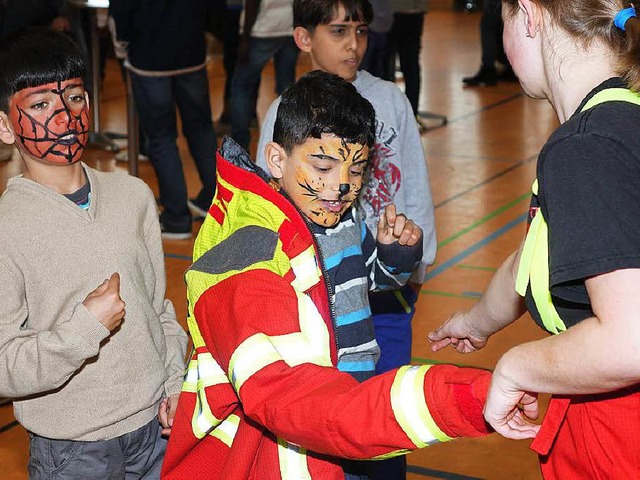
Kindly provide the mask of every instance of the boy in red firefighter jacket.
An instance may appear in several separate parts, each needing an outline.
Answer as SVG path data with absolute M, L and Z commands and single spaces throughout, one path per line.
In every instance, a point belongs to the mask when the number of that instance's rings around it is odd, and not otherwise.
M 449 366 L 407 366 L 358 383 L 354 375 L 338 369 L 341 354 L 349 355 L 338 332 L 354 323 L 354 312 L 341 316 L 338 294 L 360 280 L 332 284 L 330 270 L 349 263 L 350 251 L 364 253 L 366 238 L 341 250 L 341 255 L 326 256 L 319 239 L 318 228 L 328 229 L 328 237 L 337 236 L 359 222 L 352 206 L 358 196 L 374 135 L 375 114 L 369 102 L 362 98 L 351 84 L 334 75 L 318 71 L 307 74 L 283 94 L 274 131 L 274 141 L 267 146 L 267 163 L 276 182 L 268 183 L 268 177 L 234 142 L 227 140 L 219 152 L 217 192 L 194 247 L 194 262 L 187 273 L 189 322 L 194 348 L 175 418 L 163 469 L 163 479 L 345 479 L 344 459 L 383 459 L 459 436 L 478 436 L 488 433 L 481 413 L 491 376 L 487 371 Z M 362 255 L 366 265 L 365 286 L 378 283 L 386 275 L 403 277 L 393 260 L 406 254 L 415 259 L 408 273 L 420 259 L 421 230 L 412 222 L 390 208 L 379 220 L 376 252 Z M 368 236 L 365 228 L 357 235 Z

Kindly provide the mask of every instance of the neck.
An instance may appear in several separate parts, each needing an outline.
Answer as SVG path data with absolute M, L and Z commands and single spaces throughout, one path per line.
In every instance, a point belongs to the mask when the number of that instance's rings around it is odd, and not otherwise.
M 548 80 L 550 89 L 548 98 L 555 110 L 561 124 L 573 115 L 582 101 L 591 90 L 606 80 L 617 75 L 613 61 L 615 57 L 611 51 L 602 45 L 596 45 L 595 43 L 586 49 L 574 44 L 570 52 L 556 52 L 557 57 L 550 56 L 550 62 L 554 65 L 548 65 L 547 72 L 552 72 Z
M 61 194 L 69 194 L 74 192 L 81 188 L 86 182 L 84 171 L 80 162 L 77 162 L 70 165 L 49 165 L 34 161 L 25 160 L 25 170 L 22 177 L 29 179 L 47 187 Z

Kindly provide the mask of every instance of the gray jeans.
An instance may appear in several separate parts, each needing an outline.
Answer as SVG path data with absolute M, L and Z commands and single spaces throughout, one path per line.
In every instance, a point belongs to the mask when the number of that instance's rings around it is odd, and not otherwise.
M 51 479 L 88 480 L 159 479 L 167 440 L 161 437 L 159 422 L 155 419 L 146 425 L 132 432 L 113 439 L 93 442 L 60 440 L 49 439 L 30 433 L 30 458 L 28 464 L 28 473 L 31 480 Z

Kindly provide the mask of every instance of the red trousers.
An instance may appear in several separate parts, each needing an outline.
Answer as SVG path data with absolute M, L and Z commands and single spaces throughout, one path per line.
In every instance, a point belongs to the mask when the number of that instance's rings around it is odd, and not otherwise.
M 540 432 L 530 447 L 539 453 L 542 473 L 545 480 L 596 479 L 600 480 L 633 479 L 640 479 L 640 385 L 604 394 L 569 397 L 552 397 Z

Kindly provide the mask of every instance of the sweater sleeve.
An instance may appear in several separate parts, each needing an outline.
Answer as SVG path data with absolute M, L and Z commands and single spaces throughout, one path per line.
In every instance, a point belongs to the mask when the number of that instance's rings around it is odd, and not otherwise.
M 109 331 L 86 308 L 81 302 L 77 303 L 68 318 L 56 320 L 53 328 L 49 330 L 36 330 L 29 327 L 29 307 L 26 302 L 25 282 L 19 268 L 9 257 L 0 256 L 0 343 L 0 367 L 4 373 L 0 378 L 0 396 L 15 398 L 47 392 L 60 387 L 83 365 L 86 360 L 97 355 L 102 341 L 109 336 Z
M 268 173 L 270 173 L 266 163 L 265 150 L 266 144 L 272 141 L 273 137 L 273 131 L 278 108 L 280 101 L 280 97 L 279 97 L 271 103 L 266 114 L 260 129 L 260 136 L 256 154 L 256 164 Z
M 478 436 L 488 433 L 481 414 L 491 376 L 489 372 L 445 365 L 431 366 L 407 366 L 359 383 L 348 374 L 337 370 L 328 360 L 329 333 L 323 319 L 312 312 L 307 295 L 299 296 L 283 278 L 264 270 L 251 270 L 230 277 L 204 291 L 196 303 L 194 312 L 202 338 L 231 383 L 248 417 L 279 437 L 318 453 L 357 459 L 385 458 L 460 436 Z M 216 405 L 210 405 L 212 413 L 217 411 Z
M 166 396 L 180 393 L 184 374 L 187 343 L 187 336 L 185 331 L 178 321 L 174 307 L 171 301 L 165 298 L 166 288 L 166 276 L 160 227 L 156 210 L 155 200 L 150 190 L 148 190 L 146 215 L 145 220 L 145 240 L 154 271 L 153 297 L 152 302 L 162 327 L 166 344 L 166 352 L 165 365 L 168 379 L 164 383 Z
M 381 244 L 376 242 L 372 233 L 364 221 L 360 220 L 363 234 L 362 248 L 368 275 L 369 285 L 369 290 L 374 291 L 396 289 L 406 284 L 412 274 L 420 262 L 422 255 L 422 243 L 411 246 L 400 245 L 396 242 L 391 244 Z
M 433 263 L 435 259 L 437 245 L 435 229 L 434 207 L 424 150 L 421 142 L 421 138 L 408 99 L 403 95 L 403 102 L 404 106 L 399 134 L 400 134 L 398 155 L 402 161 L 405 208 L 404 214 L 423 229 L 423 250 L 421 262 L 411 279 L 418 283 L 423 283 L 427 267 Z

